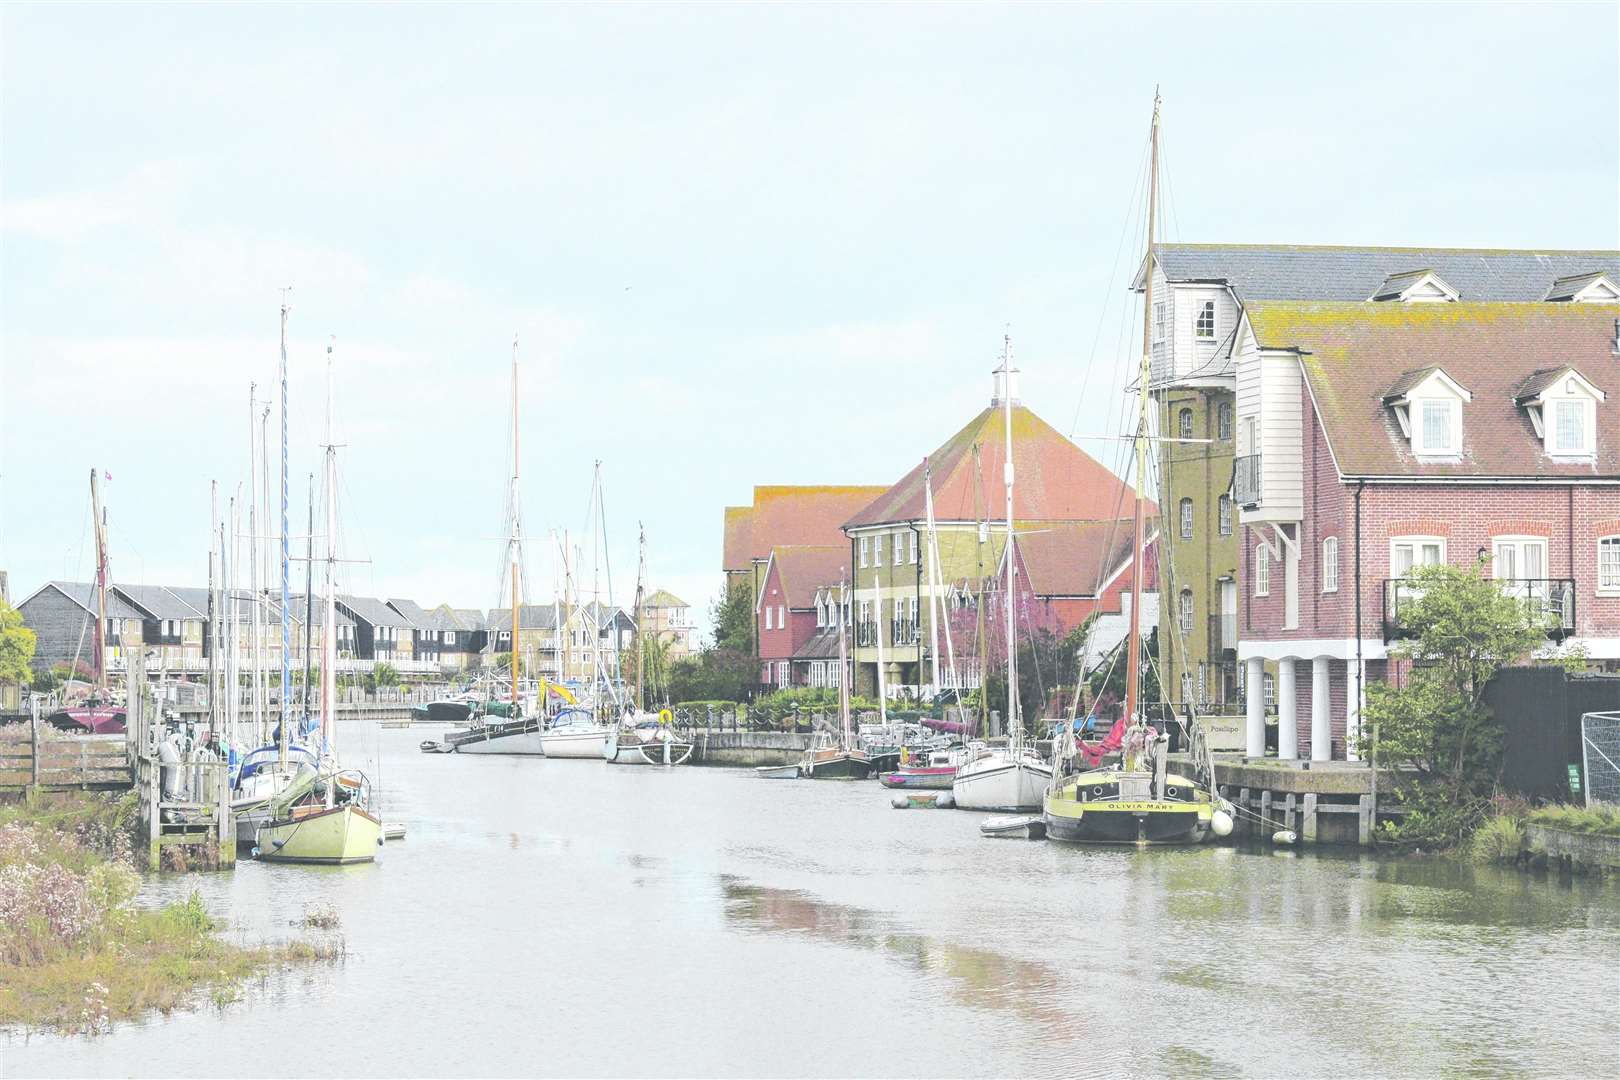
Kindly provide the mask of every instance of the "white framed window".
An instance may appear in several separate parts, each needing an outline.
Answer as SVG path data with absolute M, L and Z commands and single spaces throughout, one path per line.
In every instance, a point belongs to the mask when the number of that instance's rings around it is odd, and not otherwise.
M 1212 300 L 1206 300 L 1199 307 L 1195 320 L 1195 337 L 1199 339 L 1210 340 L 1216 336 L 1216 303 Z
M 1430 455 L 1455 454 L 1460 452 L 1460 416 L 1461 402 L 1454 398 L 1423 398 L 1412 403 L 1416 421 L 1413 437 L 1414 453 Z
M 788 685 L 790 680 L 789 671 L 789 661 L 778 661 L 776 664 L 776 674 L 777 684 L 784 686 Z
M 1404 578 L 1417 566 L 1442 564 L 1446 561 L 1444 537 L 1398 537 L 1391 540 L 1391 577 Z
M 1180 438 L 1189 439 L 1193 438 L 1193 411 L 1189 408 L 1182 408 L 1178 414 L 1178 432 Z
M 1322 592 L 1327 593 L 1336 592 L 1338 588 L 1338 537 L 1326 537 L 1322 543 Z
M 1233 406 L 1231 402 L 1221 401 L 1217 408 L 1217 424 L 1218 438 L 1222 441 L 1230 441 L 1233 436 Z
M 1597 587 L 1599 595 L 1620 595 L 1620 535 L 1600 537 L 1597 543 Z
M 1267 544 L 1260 542 L 1255 548 L 1254 581 L 1254 596 L 1269 596 L 1270 559 L 1270 550 Z
M 1191 539 L 1193 535 L 1193 502 L 1191 498 L 1182 498 L 1179 503 L 1179 534 L 1181 539 Z
M 877 567 L 882 567 L 884 558 L 883 554 L 884 542 L 884 535 L 880 533 L 873 536 L 873 565 Z
M 869 537 L 865 536 L 861 536 L 858 541 L 859 563 L 860 567 L 865 568 L 868 566 L 869 556 Z
M 1233 530 L 1233 504 L 1230 495 L 1223 493 L 1218 498 L 1218 526 L 1220 535 L 1225 536 L 1231 535 Z
M 786 613 L 785 605 L 777 605 L 777 629 L 786 629 L 785 613 Z
M 893 564 L 897 566 L 905 563 L 906 542 L 908 535 L 914 540 L 915 533 L 895 533 L 893 543 Z
M 772 624 L 773 608 L 770 606 L 765 606 L 763 614 L 763 628 L 770 631 L 773 627 Z
M 1166 335 L 1166 304 L 1163 300 L 1155 302 L 1153 313 L 1153 341 L 1157 343 L 1164 342 Z
M 1591 414 L 1595 412 L 1594 404 L 1591 400 L 1567 399 L 1553 402 L 1553 421 L 1550 453 L 1557 455 L 1585 456 L 1593 452 L 1591 436 L 1592 430 Z
M 1182 703 L 1192 702 L 1193 682 L 1193 678 L 1192 673 L 1184 670 L 1181 674 Z
M 1545 538 L 1512 536 L 1508 537 L 1494 537 L 1492 543 L 1493 560 L 1492 565 L 1493 576 L 1498 580 L 1513 581 L 1541 581 L 1547 577 L 1547 542 Z
M 918 538 L 915 532 L 909 533 L 909 555 L 908 560 L 910 564 L 916 564 L 918 561 Z
M 1192 591 L 1184 588 L 1178 596 L 1178 611 L 1180 632 L 1184 635 L 1192 634 L 1194 622 L 1194 601 Z
M 1276 704 L 1276 689 L 1275 678 L 1272 673 L 1266 672 L 1263 677 L 1263 697 L 1266 708 L 1271 710 Z

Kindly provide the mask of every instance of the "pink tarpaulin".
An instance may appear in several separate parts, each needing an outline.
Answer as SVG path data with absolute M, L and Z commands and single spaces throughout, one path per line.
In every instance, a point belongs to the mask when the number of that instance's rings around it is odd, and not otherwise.
M 1125 717 L 1121 717 L 1114 724 L 1102 741 L 1098 743 L 1078 742 L 1077 747 L 1091 766 L 1096 766 L 1104 755 L 1120 748 L 1126 727 Z
M 971 730 L 972 725 L 968 723 L 929 718 L 921 719 L 921 724 L 930 729 L 951 734 L 964 734 Z

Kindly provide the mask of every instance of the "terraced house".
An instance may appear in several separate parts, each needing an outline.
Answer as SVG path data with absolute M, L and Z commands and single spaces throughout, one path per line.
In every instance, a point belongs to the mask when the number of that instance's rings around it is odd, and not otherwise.
M 1402 611 L 1414 595 L 1408 575 L 1419 564 L 1486 565 L 1501 587 L 1545 627 L 1549 647 L 1577 647 L 1605 667 L 1620 667 L 1620 324 L 1612 276 L 1594 272 L 1579 290 L 1553 267 L 1543 269 L 1542 300 L 1513 303 L 1467 302 L 1467 278 L 1426 273 L 1431 288 L 1445 297 L 1431 302 L 1268 302 L 1247 304 L 1235 345 L 1240 450 L 1234 492 L 1240 515 L 1240 580 L 1246 600 L 1238 654 L 1249 669 L 1248 750 L 1257 753 L 1263 736 L 1262 696 L 1253 692 L 1264 665 L 1274 664 L 1280 757 L 1353 758 L 1366 683 L 1396 675 L 1389 648 L 1407 633 Z
M 1088 524 L 1119 522 L 1128 535 L 1132 495 L 1127 485 L 1017 400 L 1017 370 L 1007 380 L 998 372 L 991 403 L 906 475 L 844 523 L 851 574 L 855 689 L 862 694 L 876 693 L 880 650 L 886 688 L 926 695 L 932 692 L 934 635 L 925 554 L 927 539 L 926 495 L 931 486 L 941 573 L 933 592 L 941 606 L 940 622 L 971 622 L 949 614 L 979 603 L 995 585 L 1005 546 L 1003 468 L 1008 427 L 1003 414 L 1003 393 L 1011 393 L 1012 454 L 1016 477 L 1013 516 L 1017 534 L 1066 533 Z M 1083 542 L 1052 544 L 1039 541 L 1037 559 L 1071 557 L 1078 562 L 1050 580 L 1063 582 L 1062 597 L 1075 603 L 1047 609 L 1056 614 L 1052 630 L 1061 635 L 1079 625 L 1129 565 L 1129 545 Z M 958 684 L 965 689 L 980 685 L 972 644 L 957 651 Z
M 1166 624 L 1179 630 L 1163 656 L 1168 683 L 1182 700 L 1198 702 L 1211 713 L 1246 717 L 1245 688 L 1250 672 L 1258 672 L 1258 701 L 1267 713 L 1278 712 L 1278 667 L 1265 655 L 1259 664 L 1239 663 L 1242 640 L 1248 632 L 1247 598 L 1238 581 L 1245 552 L 1233 483 L 1246 493 L 1259 485 L 1258 427 L 1246 430 L 1240 418 L 1238 344 L 1249 304 L 1313 300 L 1400 305 L 1449 302 L 1566 304 L 1614 301 L 1620 261 L 1614 251 L 1546 251 L 1278 245 L 1160 244 L 1153 249 L 1152 384 L 1160 433 L 1174 440 L 1160 443 L 1159 465 L 1165 564 Z M 1258 426 L 1259 413 L 1247 415 Z

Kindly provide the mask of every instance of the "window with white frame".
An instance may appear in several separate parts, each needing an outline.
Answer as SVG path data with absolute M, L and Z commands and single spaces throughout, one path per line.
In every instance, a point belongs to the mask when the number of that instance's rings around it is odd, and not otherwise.
M 1597 544 L 1597 585 L 1599 593 L 1605 595 L 1620 595 L 1620 535 L 1600 537 Z
M 1406 577 L 1416 566 L 1437 565 L 1445 563 L 1445 539 L 1436 537 L 1397 537 L 1392 540 L 1391 575 L 1394 579 Z
M 1155 343 L 1164 342 L 1166 335 L 1166 303 L 1161 300 L 1154 303 L 1153 320 L 1153 339 Z
M 1220 535 L 1225 536 L 1231 535 L 1233 528 L 1233 503 L 1230 495 L 1222 493 L 1218 499 L 1218 526 Z
M 1460 404 L 1454 400 L 1444 399 L 1423 399 L 1418 402 L 1420 422 L 1414 438 L 1414 450 L 1423 454 L 1443 454 L 1456 453 L 1458 449 L 1457 433 Z
M 1260 542 L 1255 549 L 1254 580 L 1254 596 L 1269 596 L 1270 559 L 1270 547 L 1264 542 Z
M 1221 401 L 1217 408 L 1217 424 L 1218 438 L 1222 441 L 1231 441 L 1233 434 L 1233 406 L 1231 402 Z
M 786 612 L 785 605 L 778 605 L 777 610 L 777 625 L 778 629 L 782 629 L 786 627 L 785 614 Z
M 1192 634 L 1194 622 L 1194 603 L 1193 594 L 1190 589 L 1183 589 L 1179 595 L 1178 602 L 1179 627 L 1182 634 L 1187 635 Z
M 1547 542 L 1545 538 L 1513 536 L 1509 537 L 1494 537 L 1492 543 L 1492 574 L 1497 580 L 1512 581 L 1541 581 L 1547 577 Z
M 868 566 L 869 552 L 869 537 L 865 536 L 861 536 L 858 541 L 859 561 L 860 567 L 864 568 Z
M 884 539 L 884 535 L 880 533 L 873 536 L 873 550 L 874 552 L 873 565 L 879 567 L 883 565 L 884 555 L 883 557 Z
M 1263 675 L 1263 697 L 1266 708 L 1270 709 L 1276 706 L 1276 693 L 1275 678 L 1272 673 L 1268 672 Z
M 772 630 L 772 617 L 773 609 L 769 606 L 765 606 L 763 613 L 763 629 L 768 630 Z
M 447 645 L 454 645 L 456 642 L 456 631 L 443 631 L 443 643 Z
M 1216 334 L 1216 305 L 1214 300 L 1206 300 L 1199 307 L 1195 320 L 1195 338 L 1208 340 L 1214 338 Z
M 1591 425 L 1588 414 L 1593 411 L 1593 402 L 1578 400 L 1559 400 L 1554 403 L 1554 419 L 1551 452 L 1557 455 L 1581 455 L 1591 453 Z
M 908 563 L 915 565 L 918 561 L 918 537 L 916 532 L 909 533 L 909 552 Z
M 905 562 L 906 541 L 908 533 L 895 533 L 893 543 L 893 564 L 897 566 Z M 909 534 L 913 539 L 916 534 Z
M 1181 498 L 1179 505 L 1179 534 L 1181 539 L 1191 539 L 1193 535 L 1193 502 L 1191 498 Z
M 1192 702 L 1193 682 L 1193 678 L 1192 673 L 1184 670 L 1181 674 L 1182 703 Z
M 1182 408 L 1178 414 L 1178 432 L 1180 438 L 1189 439 L 1193 438 L 1193 411 L 1189 408 Z
M 788 685 L 790 681 L 788 661 L 778 661 L 776 665 L 776 680 L 778 685 L 784 686 Z
M 1321 572 L 1322 592 L 1327 593 L 1336 592 L 1338 588 L 1338 537 L 1326 537 L 1322 543 L 1322 568 Z

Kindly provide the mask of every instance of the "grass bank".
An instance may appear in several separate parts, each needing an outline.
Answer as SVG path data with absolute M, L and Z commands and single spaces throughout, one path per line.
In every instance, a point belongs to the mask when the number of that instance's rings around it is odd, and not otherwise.
M 0 1028 L 92 1033 L 155 1011 L 166 1013 L 208 999 L 220 1005 L 235 999 L 243 982 L 285 965 L 341 957 L 342 943 L 303 942 L 245 948 L 222 938 L 223 923 L 207 911 L 198 894 L 154 910 L 134 903 L 141 877 L 131 868 L 133 800 L 82 795 L 37 798 L 0 806 Z
M 1521 799 L 1497 799 L 1493 804 L 1492 810 L 1473 834 L 1467 849 L 1473 859 L 1480 862 L 1517 862 L 1526 848 L 1524 828 L 1527 823 L 1577 833 L 1620 837 L 1620 808 L 1601 805 L 1589 808 L 1583 806 L 1559 805 L 1532 807 Z

